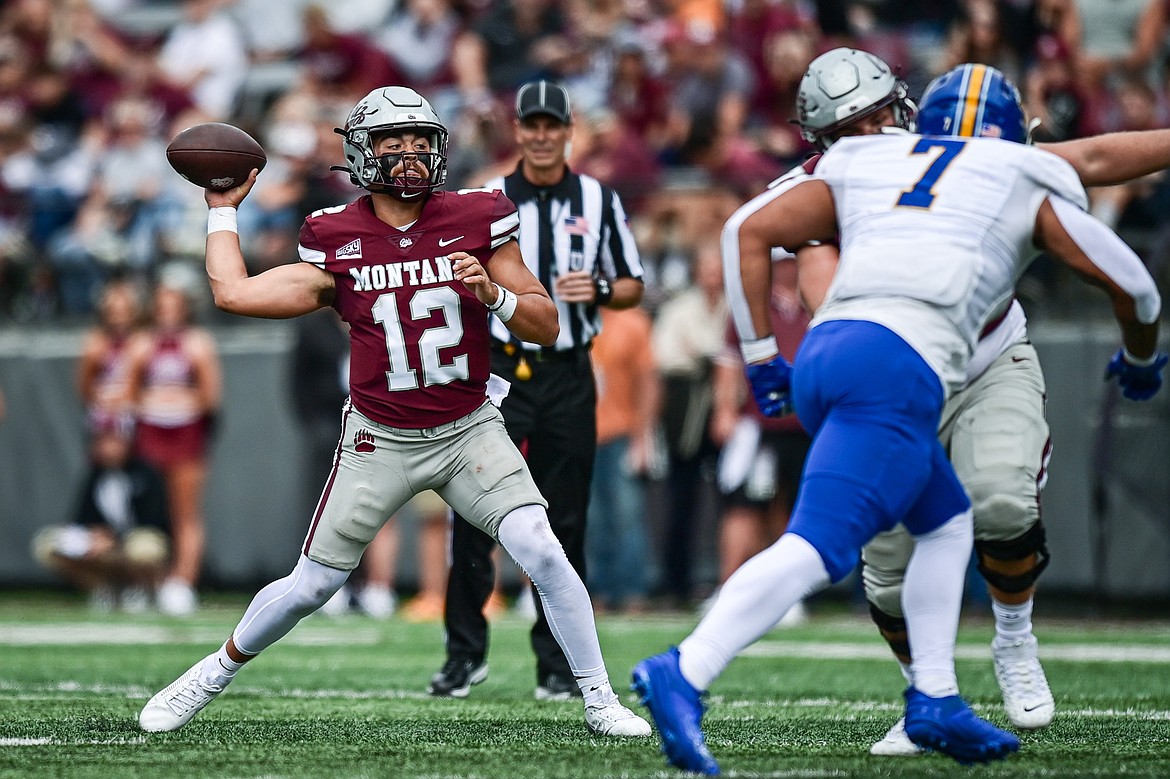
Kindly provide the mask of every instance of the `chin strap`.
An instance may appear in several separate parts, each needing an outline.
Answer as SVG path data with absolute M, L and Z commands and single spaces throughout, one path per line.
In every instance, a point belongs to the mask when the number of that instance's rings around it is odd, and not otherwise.
M 1034 145 L 1033 133 L 1042 123 L 1041 117 L 1033 117 L 1027 124 L 1025 136 L 1025 145 Z

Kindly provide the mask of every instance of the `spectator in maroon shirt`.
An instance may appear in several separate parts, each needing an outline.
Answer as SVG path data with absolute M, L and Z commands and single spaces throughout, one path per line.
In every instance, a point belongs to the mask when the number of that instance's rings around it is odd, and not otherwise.
M 627 35 L 617 41 L 612 81 L 610 85 L 607 103 L 629 129 L 640 137 L 655 154 L 666 145 L 666 118 L 668 110 L 668 94 L 666 85 L 651 73 L 647 60 L 647 52 L 642 41 L 636 35 Z
M 295 55 L 309 79 L 340 99 L 361 96 L 381 84 L 402 82 L 400 75 L 381 51 L 361 35 L 340 33 L 334 29 L 324 8 L 318 5 L 309 5 L 305 10 L 303 18 L 305 37 L 304 43 Z

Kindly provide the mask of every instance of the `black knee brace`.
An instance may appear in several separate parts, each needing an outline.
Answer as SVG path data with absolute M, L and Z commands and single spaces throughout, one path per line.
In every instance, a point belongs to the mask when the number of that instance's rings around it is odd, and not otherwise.
M 909 657 L 911 653 L 908 638 L 906 620 L 902 617 L 895 617 L 883 611 L 871 602 L 868 602 L 871 618 L 892 650 L 896 655 Z
M 1039 520 L 1018 538 L 1005 541 L 997 541 L 975 540 L 974 545 L 979 557 L 977 568 L 988 584 L 1005 593 L 1016 593 L 1023 592 L 1033 586 L 1050 562 L 1050 558 L 1046 543 L 1046 534 L 1043 522 Z M 1003 574 L 989 569 L 984 562 L 984 558 L 1006 561 L 1023 560 L 1035 554 L 1035 564 L 1031 570 L 1014 576 Z

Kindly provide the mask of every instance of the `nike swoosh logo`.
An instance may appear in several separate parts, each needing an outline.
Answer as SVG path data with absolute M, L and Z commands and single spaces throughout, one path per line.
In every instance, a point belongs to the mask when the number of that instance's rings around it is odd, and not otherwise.
M 1026 712 L 1031 712 L 1040 708 L 1045 704 L 1039 704 L 1030 707 L 1026 706 L 1022 710 Z
M 1028 358 L 1024 358 L 1012 356 L 1014 357 L 1011 358 L 1012 362 L 1017 363 L 1021 362 L 1028 361 Z
M 462 239 L 466 236 L 462 235 L 454 238 L 446 239 L 438 239 L 438 247 L 444 247 Z

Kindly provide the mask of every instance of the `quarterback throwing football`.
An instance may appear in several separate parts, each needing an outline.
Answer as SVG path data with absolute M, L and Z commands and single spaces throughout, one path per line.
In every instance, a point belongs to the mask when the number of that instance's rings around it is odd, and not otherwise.
M 559 331 L 556 309 L 544 288 L 525 266 L 517 242 L 518 218 L 515 206 L 500 191 L 434 191 L 445 181 L 447 130 L 426 100 L 410 88 L 386 87 L 374 90 L 354 107 L 341 132 L 350 179 L 369 193 L 354 202 L 316 212 L 306 219 L 299 234 L 299 261 L 249 277 L 236 231 L 235 210 L 256 181 L 256 170 L 239 188 L 204 194 L 210 210 L 205 264 L 217 307 L 239 315 L 286 319 L 332 305 L 351 328 L 350 398 L 344 407 L 342 437 L 294 571 L 260 590 L 226 643 L 153 697 L 139 715 L 140 726 L 149 732 L 178 730 L 224 690 L 241 667 L 327 601 L 341 587 L 380 527 L 415 494 L 431 488 L 462 516 L 499 541 L 535 583 L 584 698 L 586 725 L 597 735 L 646 736 L 650 725 L 619 703 L 606 673 L 587 591 L 549 527 L 545 503 L 487 394 L 489 375 L 489 310 L 522 340 L 552 345 Z

